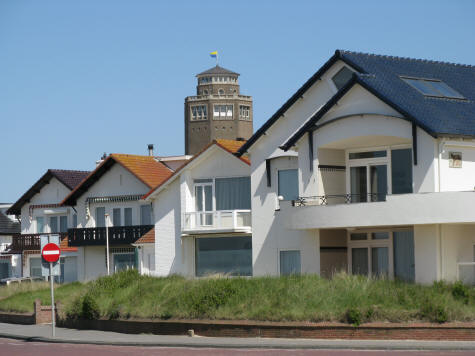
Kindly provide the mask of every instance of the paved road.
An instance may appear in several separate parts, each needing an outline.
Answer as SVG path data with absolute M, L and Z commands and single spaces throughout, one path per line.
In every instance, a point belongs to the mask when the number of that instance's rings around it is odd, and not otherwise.
M 173 348 L 151 347 L 119 346 L 93 345 L 63 344 L 57 344 L 38 342 L 31 342 L 0 338 L 0 355 L 31 356 L 77 356 L 81 355 L 93 356 L 97 355 L 104 356 L 139 356 L 151 355 L 170 356 L 181 355 L 186 356 L 191 355 L 195 356 L 208 355 L 219 356 L 238 355 L 249 356 L 258 355 L 263 356 L 274 355 L 333 356 L 385 356 L 394 355 L 401 356 L 405 355 L 414 356 L 463 356 L 474 355 L 474 351 L 381 351 L 359 350 L 310 350 L 254 349 L 223 349 L 201 348 Z

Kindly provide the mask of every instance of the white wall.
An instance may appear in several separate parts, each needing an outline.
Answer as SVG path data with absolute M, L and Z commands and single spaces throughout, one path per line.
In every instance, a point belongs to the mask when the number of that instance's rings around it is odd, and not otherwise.
M 83 281 L 89 281 L 97 278 L 103 276 L 107 275 L 105 246 L 85 246 L 83 247 L 78 247 L 77 259 L 78 275 L 78 280 Z M 112 273 L 112 261 L 110 261 L 111 269 Z
M 450 281 L 455 281 L 457 276 L 457 262 L 475 262 L 474 254 L 475 238 L 475 224 L 448 224 L 446 225 L 441 225 L 442 245 L 442 279 Z M 469 267 L 471 272 L 475 272 L 475 267 Z
M 28 234 L 37 233 L 35 217 L 40 216 L 45 216 L 45 224 L 47 224 L 47 217 L 44 213 L 45 210 L 54 210 L 56 209 L 33 209 L 33 217 L 30 221 L 29 214 L 29 209 L 30 205 L 51 204 L 59 204 L 70 192 L 70 190 L 58 180 L 53 177 L 48 184 L 45 185 L 40 191 L 32 197 L 29 203 L 24 204 L 21 210 L 21 234 Z M 68 215 L 68 226 L 72 223 L 72 208 L 57 208 L 56 210 L 65 213 L 61 215 Z
M 442 144 L 440 175 L 440 185 L 441 191 L 467 191 L 475 189 L 475 141 L 468 142 L 466 141 L 449 141 Z M 458 152 L 462 153 L 462 168 L 450 168 L 449 163 L 449 152 Z
M 136 201 L 112 203 L 90 203 L 90 218 L 86 219 L 86 199 L 89 197 L 101 197 L 125 195 L 145 194 L 151 189 L 143 183 L 131 173 L 120 165 L 116 163 L 93 185 L 78 199 L 76 208 L 78 216 L 78 227 L 95 227 L 95 207 L 105 207 L 106 212 L 110 215 L 110 222 L 112 222 L 112 208 L 133 208 L 133 218 L 132 225 L 140 225 L 140 206 L 148 203 L 141 201 Z M 122 225 L 124 222 L 123 209 L 122 210 Z
M 180 274 L 192 277 L 194 273 L 194 237 L 182 237 L 181 228 L 182 216 L 183 212 L 191 212 L 195 211 L 193 184 L 194 179 L 200 179 L 224 177 L 236 177 L 249 176 L 249 166 L 244 162 L 216 146 L 212 146 L 209 150 L 197 158 L 178 174 L 175 180 L 153 198 L 153 208 L 155 223 L 155 267 L 154 275 L 163 276 L 171 274 Z

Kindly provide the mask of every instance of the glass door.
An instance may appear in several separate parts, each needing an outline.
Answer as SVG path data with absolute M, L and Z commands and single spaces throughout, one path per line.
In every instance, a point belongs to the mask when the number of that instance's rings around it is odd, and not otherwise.
M 197 214 L 197 224 L 201 226 L 213 226 L 213 187 L 212 182 L 208 184 L 203 184 L 195 185 L 195 207 Z
M 369 185 L 369 195 L 370 201 L 385 201 L 387 193 L 387 186 L 388 188 L 387 179 L 387 167 L 384 163 L 384 165 L 370 165 L 368 173 L 369 173 L 369 177 L 368 181 Z
M 351 189 L 350 194 L 351 194 L 350 198 L 350 202 L 354 203 L 361 202 L 367 202 L 367 166 L 358 166 L 356 167 L 351 167 L 350 172 Z

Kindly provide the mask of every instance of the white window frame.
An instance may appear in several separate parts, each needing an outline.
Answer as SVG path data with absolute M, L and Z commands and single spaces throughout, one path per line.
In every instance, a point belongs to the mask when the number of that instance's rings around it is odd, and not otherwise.
M 213 120 L 225 120 L 230 121 L 228 120 L 233 120 L 234 116 L 234 105 L 232 104 L 213 104 Z M 225 109 L 225 114 L 223 117 L 221 114 L 221 109 L 224 105 Z M 231 116 L 228 116 L 228 107 L 231 107 Z M 219 107 L 219 111 L 216 111 L 216 107 Z M 216 112 L 220 113 L 218 114 L 220 115 L 216 115 Z
M 112 271 L 115 275 L 116 271 L 115 270 L 115 265 L 114 256 L 117 255 L 128 255 L 132 254 L 134 257 L 135 260 L 135 252 L 133 251 L 131 252 L 115 252 L 111 253 L 112 267 Z M 136 266 L 134 267 L 137 269 L 140 267 Z M 140 258 L 139 259 L 140 261 Z
M 190 121 L 207 121 L 208 119 L 208 110 L 207 105 L 193 105 L 191 106 L 190 107 Z M 202 113 L 205 112 L 205 115 L 200 115 L 200 117 L 197 113 L 195 118 L 193 114 L 193 109 L 195 109 L 196 107 L 196 112 L 198 113 L 199 111 Z M 201 108 L 201 112 L 200 110 L 197 109 L 200 108 Z
M 245 121 L 249 121 L 251 120 L 250 117 L 251 108 L 250 105 L 239 105 L 239 120 Z M 247 116 L 243 116 L 242 113 L 242 112 L 246 112 L 247 110 Z M 248 108 L 246 109 L 241 109 L 243 108 Z
M 369 177 L 370 171 L 370 166 L 386 164 L 387 169 L 387 193 L 388 195 L 392 194 L 392 178 L 391 171 L 392 173 L 391 150 L 396 149 L 413 149 L 411 144 L 400 144 L 402 145 L 379 146 L 355 149 L 349 149 L 345 150 L 345 154 L 346 168 L 345 173 L 346 177 L 346 193 L 351 195 L 351 167 L 366 167 L 366 182 L 368 195 L 370 191 L 370 181 Z M 361 159 L 349 159 L 350 153 L 373 152 L 371 151 L 386 151 L 386 157 L 369 158 Z M 414 177 L 414 173 L 413 171 L 412 183 L 413 185 Z M 413 165 L 412 159 L 411 164 Z
M 366 248 L 368 255 L 368 277 L 372 277 L 372 248 L 377 247 L 384 247 L 388 248 L 388 278 L 392 280 L 394 279 L 394 266 L 393 243 L 393 231 L 396 231 L 400 229 L 366 229 L 364 230 L 359 230 L 347 231 L 347 247 L 348 273 L 353 275 L 352 266 L 352 248 Z M 388 233 L 388 239 L 379 239 L 375 240 L 371 239 L 372 233 L 377 233 L 379 232 Z M 355 233 L 364 233 L 368 236 L 366 240 L 351 240 L 351 234 Z M 408 230 L 407 229 L 401 229 L 402 230 Z

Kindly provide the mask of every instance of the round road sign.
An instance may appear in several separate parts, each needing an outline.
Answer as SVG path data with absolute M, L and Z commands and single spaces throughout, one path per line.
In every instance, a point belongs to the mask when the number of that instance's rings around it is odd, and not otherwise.
M 43 247 L 42 252 L 42 256 L 45 261 L 50 262 L 55 262 L 59 260 L 60 256 L 60 249 L 56 244 L 52 243 L 48 243 Z

